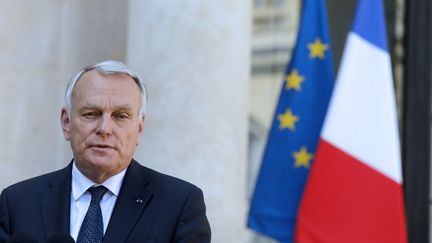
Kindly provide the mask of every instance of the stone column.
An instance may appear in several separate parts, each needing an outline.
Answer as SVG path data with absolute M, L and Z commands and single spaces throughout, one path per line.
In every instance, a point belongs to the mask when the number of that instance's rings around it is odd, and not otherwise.
M 248 133 L 248 92 L 250 76 L 250 52 L 251 2 L 244 0 L 187 0 L 167 1 L 149 0 L 145 1 L 131 0 L 129 4 L 129 19 L 127 57 L 127 63 L 134 69 L 138 71 L 147 82 L 149 93 L 149 102 L 143 141 L 138 150 L 136 158 L 149 167 L 190 181 L 203 189 L 213 236 L 212 242 L 246 242 L 248 237 L 245 220 L 248 203 L 246 196 L 246 157 Z
M 62 138 L 59 121 L 59 113 L 66 76 L 62 73 L 64 67 L 61 55 L 63 49 L 61 41 L 62 26 L 64 19 L 62 15 L 63 4 L 57 1 L 43 1 L 36 3 L 32 7 L 29 1 L 3 1 L 0 10 L 0 54 L 0 71 L 1 75 L 0 84 L 0 169 L 0 189 L 19 180 L 57 169 L 63 153 L 65 144 Z M 68 161 L 61 161 L 63 166 Z
M 64 103 L 64 92 L 68 80 L 77 69 L 91 63 L 105 59 L 118 59 L 124 61 L 126 41 L 127 9 L 128 5 L 123 2 L 114 0 L 73 1 L 42 0 L 37 2 L 21 0 L 4 0 L 0 10 L 0 79 L 0 189 L 14 182 L 64 167 L 72 157 L 68 144 L 63 137 L 60 124 L 60 109 Z

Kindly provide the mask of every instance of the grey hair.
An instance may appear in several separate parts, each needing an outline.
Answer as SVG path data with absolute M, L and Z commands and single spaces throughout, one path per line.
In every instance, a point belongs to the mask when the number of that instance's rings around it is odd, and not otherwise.
M 75 74 L 70 80 L 67 87 L 65 95 L 65 102 L 66 108 L 69 114 L 71 114 L 72 108 L 72 94 L 78 80 L 87 72 L 92 70 L 96 70 L 101 73 L 106 74 L 116 74 L 118 73 L 125 74 L 132 78 L 135 82 L 138 85 L 141 97 L 141 102 L 140 115 L 143 116 L 145 115 L 145 110 L 147 102 L 147 92 L 146 87 L 143 81 L 138 74 L 128 69 L 128 67 L 123 63 L 116 61 L 109 60 L 90 65 L 82 69 Z

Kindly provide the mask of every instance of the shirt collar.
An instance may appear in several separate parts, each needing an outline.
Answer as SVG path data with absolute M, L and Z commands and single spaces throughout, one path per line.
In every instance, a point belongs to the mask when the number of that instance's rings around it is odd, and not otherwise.
M 106 187 L 112 195 L 118 196 L 126 171 L 126 169 L 115 175 L 109 178 L 101 184 L 97 184 L 92 181 L 80 172 L 76 166 L 75 162 L 74 160 L 72 167 L 72 196 L 74 201 L 79 200 L 82 195 L 87 191 L 87 189 L 93 186 L 102 185 Z

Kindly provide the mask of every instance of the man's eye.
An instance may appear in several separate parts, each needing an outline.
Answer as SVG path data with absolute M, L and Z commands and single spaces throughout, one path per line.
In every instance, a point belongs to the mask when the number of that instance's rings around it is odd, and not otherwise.
M 88 113 L 84 113 L 82 116 L 85 118 L 89 118 L 87 119 L 93 118 L 97 116 L 97 113 L 95 112 L 86 112 Z
M 119 120 L 124 120 L 129 118 L 129 115 L 126 113 L 118 113 L 120 114 L 116 114 L 116 118 L 121 119 Z

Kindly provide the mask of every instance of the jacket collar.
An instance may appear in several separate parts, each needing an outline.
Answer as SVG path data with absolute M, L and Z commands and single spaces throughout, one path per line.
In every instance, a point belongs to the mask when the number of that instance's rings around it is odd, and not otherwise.
M 46 238 L 57 232 L 69 232 L 70 218 L 70 213 L 71 180 L 71 176 L 72 162 L 68 166 L 61 170 L 56 173 L 52 174 L 50 179 L 47 185 L 47 189 L 42 191 L 40 195 L 40 201 L 41 205 L 42 215 Z
M 153 196 L 153 192 L 149 187 L 151 175 L 146 168 L 142 166 L 134 160 L 132 160 L 127 170 L 107 229 L 104 238 L 104 242 L 124 242 L 144 210 L 150 202 Z M 45 232 L 45 239 L 56 233 L 61 232 L 70 232 L 70 211 L 72 162 L 68 166 L 54 174 L 50 178 L 47 186 L 47 190 L 43 190 L 40 196 L 42 215 Z
M 144 210 L 148 205 L 153 197 L 153 193 L 149 187 L 150 181 L 150 176 L 145 168 L 137 163 L 136 161 L 132 160 L 127 171 L 116 203 L 104 237 L 104 242 L 125 242 L 126 239 Z

